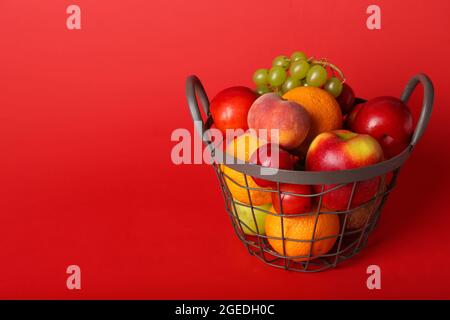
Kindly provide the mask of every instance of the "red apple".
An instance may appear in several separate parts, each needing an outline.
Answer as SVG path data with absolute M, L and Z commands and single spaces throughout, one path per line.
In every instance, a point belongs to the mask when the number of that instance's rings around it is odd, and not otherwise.
M 306 169 L 310 171 L 329 171 L 353 169 L 370 165 L 383 161 L 383 152 L 380 145 L 371 135 L 359 134 L 346 130 L 335 130 L 320 134 L 312 142 L 308 150 L 306 158 Z M 337 189 L 324 194 L 322 197 L 322 202 L 325 207 L 329 209 L 341 211 L 347 209 L 348 204 L 352 190 L 353 184 L 349 183 Z M 369 180 L 358 182 L 355 191 L 350 208 L 354 208 L 368 201 L 376 195 L 380 181 L 379 177 Z M 324 192 L 338 186 L 336 185 L 324 185 Z M 314 190 L 317 194 L 322 191 L 322 185 L 314 186 Z
M 250 159 L 250 162 L 264 167 L 278 169 L 293 170 L 295 163 L 294 157 L 274 143 L 269 143 L 263 145 L 256 150 L 252 155 Z M 269 181 L 261 178 L 252 177 L 256 184 L 262 187 L 276 187 L 276 182 Z
M 355 102 L 355 95 L 353 90 L 347 83 L 343 83 L 343 87 L 342 91 L 338 97 L 336 99 L 339 104 L 341 108 L 342 114 L 344 115 L 350 112 Z
M 275 192 L 271 193 L 273 207 L 277 213 L 281 213 L 281 207 L 282 209 L 284 214 L 296 214 L 307 213 L 311 211 L 312 206 L 312 202 L 311 197 L 307 195 L 311 195 L 311 187 L 307 185 L 289 184 L 280 184 L 280 196 Z M 300 195 L 286 194 L 284 192 L 294 193 Z M 280 198 L 281 196 L 281 206 L 280 205 Z M 307 196 L 299 196 L 301 195 L 305 195 Z
M 241 86 L 228 88 L 218 93 L 212 100 L 210 104 L 210 110 L 215 126 L 225 134 L 226 129 L 241 129 L 245 131 L 248 129 L 247 118 L 248 112 L 252 104 L 258 96 L 256 93 L 249 88 Z
M 303 106 L 293 101 L 288 101 L 283 99 L 276 93 L 268 93 L 259 97 L 252 105 L 248 114 L 248 122 L 249 128 L 257 130 L 263 129 L 267 130 L 268 138 L 270 139 L 271 130 L 278 130 L 278 135 L 279 141 L 271 141 L 277 143 L 283 148 L 289 150 L 297 148 L 307 136 L 311 125 L 310 115 Z
M 389 159 L 397 155 L 401 152 L 409 145 L 411 137 L 413 133 L 413 119 L 409 108 L 399 98 L 387 97 L 377 97 L 366 102 L 359 107 L 354 109 L 350 114 L 347 124 L 349 129 L 357 133 L 361 133 L 368 134 L 375 138 L 380 144 L 383 150 L 385 157 Z

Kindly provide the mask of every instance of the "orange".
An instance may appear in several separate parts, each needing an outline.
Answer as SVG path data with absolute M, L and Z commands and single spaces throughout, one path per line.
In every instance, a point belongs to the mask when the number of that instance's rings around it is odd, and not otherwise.
M 269 242 L 272 247 L 278 254 L 287 256 L 288 257 L 309 256 L 312 244 L 311 260 L 321 255 L 326 254 L 334 245 L 338 236 L 340 227 L 339 217 L 335 214 L 320 213 L 318 217 L 315 215 L 308 215 L 292 217 L 284 217 L 282 218 L 278 215 L 267 214 L 265 227 Z M 283 222 L 284 234 L 284 242 L 285 254 L 283 250 L 282 231 L 281 221 Z M 303 261 L 310 260 L 306 257 L 302 258 L 295 258 L 294 261 Z M 290 241 L 292 240 L 304 240 L 309 242 Z M 314 232 L 314 226 L 317 218 L 317 224 Z M 331 237 L 323 240 L 317 240 L 325 237 Z M 312 243 L 313 232 L 315 241 Z M 271 207 L 271 212 L 276 212 Z M 274 239 L 269 237 L 275 237 L 280 239 Z
M 300 147 L 303 154 L 307 151 L 308 146 L 317 135 L 323 132 L 338 129 L 342 127 L 342 115 L 340 107 L 338 103 L 334 97 L 324 90 L 316 87 L 309 87 L 300 86 L 286 92 L 283 96 L 283 98 L 297 103 L 304 107 L 308 112 L 311 118 L 311 126 L 307 137 Z
M 237 200 L 246 204 L 251 204 L 257 206 L 263 205 L 271 202 L 271 193 L 267 191 L 251 190 L 246 188 L 245 176 L 241 173 L 226 166 L 222 166 L 224 177 L 225 182 L 233 198 Z M 247 176 L 247 182 L 249 188 L 260 188 L 254 181 L 250 176 Z
M 225 165 L 221 165 L 221 169 L 224 174 L 224 180 L 233 198 L 243 203 L 258 206 L 266 204 L 271 202 L 271 193 L 257 190 L 247 190 L 245 175 Z M 248 162 L 251 156 L 265 141 L 250 133 L 245 133 L 235 139 L 227 145 L 226 150 L 227 153 L 243 161 Z M 260 188 L 250 176 L 247 177 L 248 188 Z

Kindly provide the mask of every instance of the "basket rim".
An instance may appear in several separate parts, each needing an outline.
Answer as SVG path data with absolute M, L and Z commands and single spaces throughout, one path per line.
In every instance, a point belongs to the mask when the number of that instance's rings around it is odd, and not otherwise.
M 398 155 L 390 159 L 368 166 L 352 169 L 332 171 L 315 171 L 295 170 L 273 169 L 275 173 L 272 175 L 262 174 L 261 171 L 267 171 L 268 168 L 252 163 L 236 163 L 237 159 L 217 149 L 213 149 L 216 159 L 224 160 L 221 164 L 241 173 L 254 177 L 260 178 L 274 182 L 296 184 L 310 184 L 314 185 L 327 184 L 342 184 L 367 180 L 378 177 L 393 171 L 402 166 L 404 162 L 408 159 L 412 151 L 413 147 L 409 146 Z
M 428 76 L 422 73 L 419 73 L 412 77 L 408 82 L 400 97 L 406 104 L 419 82 L 424 86 L 424 93 L 421 112 L 409 145 L 399 154 L 392 158 L 373 165 L 348 170 L 330 171 L 300 171 L 282 170 L 278 169 L 274 175 L 262 175 L 261 171 L 264 167 L 248 163 L 235 163 L 230 159 L 226 160 L 225 165 L 235 170 L 247 175 L 259 177 L 267 180 L 284 183 L 309 184 L 327 184 L 348 183 L 371 179 L 399 169 L 409 157 L 414 147 L 420 139 L 428 125 L 433 107 L 434 97 L 434 88 L 432 83 Z M 210 120 L 209 99 L 199 78 L 194 75 L 187 77 L 186 86 L 186 95 L 191 115 L 194 122 L 195 128 L 203 141 L 214 155 L 224 159 L 223 152 L 214 148 L 208 138 L 204 133 L 212 124 Z M 197 95 L 201 103 L 206 120 L 206 123 L 202 117 L 197 99 Z

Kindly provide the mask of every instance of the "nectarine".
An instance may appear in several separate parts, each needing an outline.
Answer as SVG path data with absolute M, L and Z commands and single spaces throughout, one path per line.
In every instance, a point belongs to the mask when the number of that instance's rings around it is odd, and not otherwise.
M 368 134 L 374 137 L 380 144 L 384 152 L 385 158 L 391 158 L 397 155 L 407 147 L 413 133 L 413 119 L 410 111 L 407 105 L 403 103 L 400 99 L 393 97 L 378 97 L 370 100 L 356 108 L 350 114 L 347 122 L 349 129 L 355 132 L 360 133 Z
M 254 129 L 264 129 L 268 131 L 269 135 L 271 130 L 278 130 L 279 145 L 287 150 L 294 149 L 301 144 L 308 134 L 311 123 L 309 114 L 302 106 L 295 102 L 283 100 L 277 93 L 267 93 L 255 100 L 250 109 L 248 115 L 248 127 Z
M 256 93 L 249 88 L 241 86 L 237 86 L 235 87 L 227 88 L 218 93 L 212 100 L 210 104 L 210 111 L 215 125 L 224 135 L 227 129 L 236 129 L 248 130 L 247 119 L 248 112 L 252 104 L 258 96 Z

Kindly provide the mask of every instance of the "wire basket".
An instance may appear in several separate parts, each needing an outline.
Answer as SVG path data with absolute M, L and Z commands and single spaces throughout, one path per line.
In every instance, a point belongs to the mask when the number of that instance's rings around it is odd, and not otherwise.
M 418 74 L 409 81 L 401 96 L 401 101 L 407 102 L 419 82 L 424 86 L 424 94 L 421 113 L 409 146 L 402 152 L 393 158 L 370 166 L 349 170 L 316 172 L 308 171 L 279 170 L 273 175 L 261 174 L 262 167 L 251 163 L 234 163 L 219 148 L 215 148 L 207 131 L 214 124 L 209 111 L 209 100 L 199 79 L 195 76 L 188 77 L 186 87 L 187 99 L 194 124 L 204 143 L 214 157 L 227 162 L 214 161 L 212 165 L 218 178 L 225 202 L 225 208 L 237 236 L 246 247 L 249 253 L 265 263 L 274 267 L 299 272 L 316 272 L 328 269 L 355 255 L 366 245 L 370 234 L 376 226 L 383 206 L 389 194 L 395 187 L 400 168 L 410 155 L 423 133 L 429 121 L 433 106 L 434 92 L 432 83 L 426 75 Z M 282 197 L 289 196 L 310 197 L 316 205 L 310 213 L 284 215 Z M 254 204 L 254 195 L 265 193 L 279 201 L 280 213 L 275 212 Z M 331 210 L 324 208 L 323 201 L 337 192 L 345 195 L 347 200 L 345 209 Z M 314 186 L 315 194 L 302 194 L 282 191 L 279 186 L 284 183 Z M 364 184 L 375 184 L 374 196 L 361 204 L 355 197 Z M 261 188 L 250 183 L 250 177 L 262 178 L 277 183 L 275 188 Z M 245 203 L 235 200 L 230 189 L 247 195 L 248 199 Z M 266 234 L 263 219 L 271 219 L 271 234 Z M 336 227 L 332 235 L 323 226 L 332 222 Z M 299 236 L 292 230 L 302 228 L 308 231 Z M 200 112 L 197 98 L 201 101 L 204 116 Z M 228 167 L 234 171 L 224 170 Z

